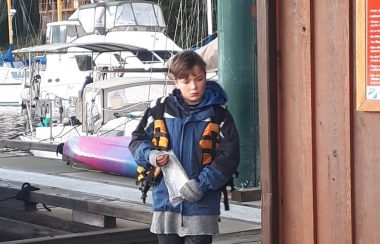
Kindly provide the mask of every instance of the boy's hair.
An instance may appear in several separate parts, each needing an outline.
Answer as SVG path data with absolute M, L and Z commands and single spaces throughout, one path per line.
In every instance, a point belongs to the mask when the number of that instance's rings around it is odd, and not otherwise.
M 180 79 L 187 78 L 191 70 L 194 66 L 198 65 L 205 74 L 206 72 L 206 64 L 202 58 L 195 52 L 191 50 L 185 50 L 175 55 L 170 64 L 169 72 L 173 79 Z

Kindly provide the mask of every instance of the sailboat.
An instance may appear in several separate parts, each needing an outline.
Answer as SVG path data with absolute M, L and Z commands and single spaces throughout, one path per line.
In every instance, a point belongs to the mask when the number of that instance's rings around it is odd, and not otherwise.
M 9 47 L 6 53 L 0 55 L 0 105 L 5 105 L 9 106 L 16 105 L 20 105 L 22 101 L 20 95 L 24 83 L 28 76 L 28 72 L 25 68 L 24 63 L 20 60 L 14 60 L 12 52 L 14 47 L 13 42 L 12 18 L 16 14 L 16 10 L 11 8 L 11 4 L 10 0 L 7 0 L 8 25 L 9 27 Z

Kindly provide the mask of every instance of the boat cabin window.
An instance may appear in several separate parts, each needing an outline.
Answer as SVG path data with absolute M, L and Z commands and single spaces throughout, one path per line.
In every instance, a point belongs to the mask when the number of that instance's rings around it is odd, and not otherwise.
M 7 61 L 3 62 L 0 62 L 0 67 L 11 68 L 20 68 L 24 67 L 24 63 L 23 62 L 18 60 L 14 60 L 13 62 L 12 60 L 12 63 Z
M 60 28 L 62 27 L 58 25 L 56 26 L 51 26 L 50 28 L 51 30 L 49 34 L 51 34 L 50 39 L 48 43 L 52 44 L 55 43 L 64 43 L 66 38 L 66 28 Z
M 94 26 L 95 12 L 95 8 L 87 8 L 83 9 L 80 9 L 78 16 L 78 18 L 82 24 L 84 29 L 87 33 L 93 33 L 94 31 Z
M 157 5 L 153 5 L 155 10 L 157 21 L 158 19 L 158 24 L 159 26 L 164 28 L 166 27 L 164 17 L 160 7 Z
M 92 70 L 92 57 L 89 55 L 75 55 L 75 57 L 78 67 L 80 71 L 87 71 Z
M 117 10 L 116 6 L 111 6 L 107 9 L 106 14 L 106 29 L 108 30 L 114 27 L 115 26 L 115 22 L 116 10 Z
M 105 33 L 105 7 L 103 6 L 99 7 L 97 7 L 95 11 L 95 29 L 99 34 L 104 35 Z
M 144 111 L 151 100 L 156 99 L 165 95 L 172 91 L 174 89 L 174 85 L 166 85 L 163 80 L 163 83 L 161 84 L 141 85 L 132 87 L 126 87 L 106 92 L 106 107 L 109 109 L 117 109 L 124 108 L 130 111 Z
M 176 56 L 174 55 L 179 52 L 175 51 L 159 50 L 161 51 L 155 50 L 155 53 L 162 59 L 166 61 L 168 61 L 171 57 Z
M 76 25 L 75 28 L 76 33 L 77 37 L 81 37 L 86 35 L 86 33 L 82 26 L 83 25 Z
M 116 16 L 114 26 L 134 25 L 136 25 L 136 24 L 131 6 L 130 4 L 124 4 L 117 7 Z
M 78 26 L 74 25 L 69 25 L 63 24 L 61 25 L 51 25 L 47 27 L 46 42 L 46 44 L 62 43 L 66 43 L 71 42 L 77 38 L 78 36 L 78 30 L 79 30 Z
M 160 62 L 161 60 L 155 56 L 153 52 L 147 51 L 141 51 L 137 52 L 134 52 L 134 53 L 140 61 L 146 64 L 147 63 L 153 63 Z
M 67 35 L 66 38 L 66 42 L 70 42 L 77 38 L 77 34 L 75 26 L 67 26 L 67 30 L 66 31 Z
M 156 17 L 154 10 L 153 5 L 149 3 L 139 3 L 137 4 L 133 4 L 133 8 L 134 12 L 137 22 L 138 25 L 147 26 L 158 26 L 157 20 Z
M 96 7 L 83 8 L 71 15 L 69 19 L 77 19 L 81 22 L 86 33 L 92 33 L 97 30 L 101 34 L 105 34 L 101 32 L 110 30 L 116 27 L 120 30 L 120 27 L 138 26 L 147 27 L 150 29 L 161 31 L 160 30 L 166 27 L 162 11 L 159 5 L 146 2 L 140 2 L 136 3 L 124 3 L 116 5 L 103 5 Z

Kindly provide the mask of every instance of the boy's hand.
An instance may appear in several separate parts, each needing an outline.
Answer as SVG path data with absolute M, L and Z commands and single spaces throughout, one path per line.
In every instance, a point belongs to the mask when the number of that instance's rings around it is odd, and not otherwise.
M 155 166 L 161 167 L 167 164 L 169 160 L 169 155 L 166 153 L 161 151 L 155 150 L 151 150 L 150 154 L 149 155 L 149 163 L 155 167 L 157 167 Z
M 156 157 L 156 162 L 157 166 L 161 167 L 167 164 L 169 159 L 169 155 L 167 154 L 163 154 Z

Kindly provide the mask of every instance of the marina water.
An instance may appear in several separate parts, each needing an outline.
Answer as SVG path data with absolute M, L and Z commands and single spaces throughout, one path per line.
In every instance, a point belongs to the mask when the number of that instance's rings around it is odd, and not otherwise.
M 21 107 L 19 106 L 14 106 L 10 107 L 6 106 L 0 106 L 0 139 L 18 139 L 19 134 L 20 135 L 25 131 L 26 127 L 26 119 L 21 113 Z M 6 149 L 0 148 L 1 153 L 2 152 L 11 151 L 15 153 L 25 154 L 25 153 L 29 154 L 29 152 L 22 151 L 20 150 L 10 149 Z

